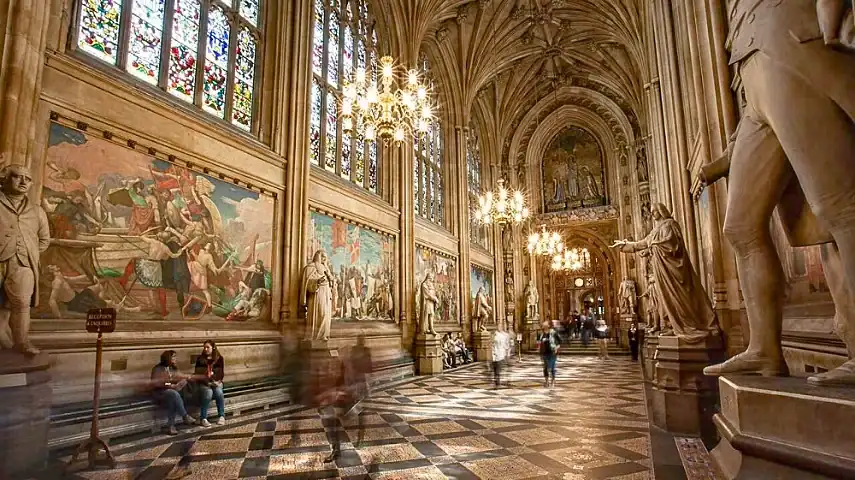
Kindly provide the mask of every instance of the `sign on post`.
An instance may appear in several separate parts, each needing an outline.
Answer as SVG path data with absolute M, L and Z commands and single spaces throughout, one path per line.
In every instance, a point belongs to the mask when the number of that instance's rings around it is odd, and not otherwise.
M 115 331 L 116 317 L 116 310 L 113 308 L 99 308 L 97 309 L 91 309 L 87 312 L 86 327 L 87 332 L 92 333 L 111 333 Z

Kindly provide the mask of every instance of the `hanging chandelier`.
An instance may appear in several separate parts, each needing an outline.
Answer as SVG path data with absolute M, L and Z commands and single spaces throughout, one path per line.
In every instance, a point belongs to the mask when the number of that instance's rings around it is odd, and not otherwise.
M 525 206 L 522 192 L 518 190 L 511 193 L 504 186 L 504 180 L 500 178 L 497 182 L 498 186 L 496 192 L 489 191 L 484 194 L 478 196 L 479 207 L 475 212 L 475 217 L 477 221 L 485 225 L 496 223 L 501 225 L 509 223 L 518 224 L 529 217 L 529 209 Z
M 385 56 L 380 59 L 380 86 L 377 85 L 373 74 L 369 80 L 365 68 L 358 68 L 353 82 L 345 81 L 340 108 L 343 131 L 349 134 L 356 125 L 367 140 L 374 141 L 379 137 L 385 144 L 392 140 L 398 145 L 409 136 L 417 137 L 421 134 L 428 132 L 433 115 L 427 86 L 421 83 L 418 70 L 409 70 L 403 78 L 396 78 L 394 60 L 389 56 Z
M 545 225 L 541 225 L 541 232 L 536 232 L 531 234 L 528 239 L 528 253 L 541 256 L 550 256 L 561 253 L 564 249 L 564 245 L 560 235 L 556 232 L 548 232 Z
M 562 254 L 556 255 L 553 257 L 552 268 L 554 270 L 583 271 L 590 268 L 590 256 L 589 251 L 585 248 L 574 248 L 570 249 L 565 249 Z

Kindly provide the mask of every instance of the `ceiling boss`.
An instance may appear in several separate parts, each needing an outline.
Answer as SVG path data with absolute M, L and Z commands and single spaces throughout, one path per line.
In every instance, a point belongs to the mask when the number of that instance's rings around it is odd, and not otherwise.
M 407 71 L 405 75 L 396 76 L 394 61 L 391 56 L 383 56 L 379 62 L 380 86 L 376 82 L 378 65 L 371 65 L 369 72 L 362 68 L 357 69 L 353 81 L 345 81 L 340 108 L 343 132 L 350 133 L 356 127 L 364 136 L 366 140 L 375 141 L 378 137 L 386 144 L 393 140 L 398 145 L 408 137 L 416 137 L 428 131 L 434 114 L 429 94 L 429 87 L 422 82 L 418 71 L 414 69 Z

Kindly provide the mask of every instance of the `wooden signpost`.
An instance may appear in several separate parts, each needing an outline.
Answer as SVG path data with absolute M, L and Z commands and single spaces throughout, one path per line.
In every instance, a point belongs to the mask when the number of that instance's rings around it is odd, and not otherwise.
M 99 436 L 99 427 L 98 423 L 99 417 L 100 392 L 102 360 L 103 333 L 111 333 L 115 331 L 116 315 L 116 310 L 112 308 L 90 309 L 87 314 L 86 329 L 88 333 L 97 333 L 96 350 L 96 360 L 94 386 L 94 392 L 90 438 L 83 442 L 74 453 L 68 464 L 70 466 L 77 461 L 78 456 L 85 450 L 88 454 L 88 463 L 90 469 L 95 467 L 98 451 L 104 449 L 107 461 L 111 467 L 115 467 L 115 461 L 109 447 Z

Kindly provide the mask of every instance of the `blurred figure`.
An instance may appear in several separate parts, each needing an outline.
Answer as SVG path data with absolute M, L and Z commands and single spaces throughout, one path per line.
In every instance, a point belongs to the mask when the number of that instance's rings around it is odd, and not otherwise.
M 608 326 L 603 318 L 599 318 L 596 323 L 595 332 L 596 339 L 598 346 L 598 355 L 600 359 L 608 359 L 609 356 L 608 351 Z
M 313 357 L 311 361 L 310 376 L 311 392 L 308 398 L 311 402 L 310 406 L 316 408 L 322 420 L 327 438 L 331 446 L 331 454 L 324 459 L 324 463 L 335 462 L 341 455 L 341 411 L 343 406 L 349 406 L 350 401 L 345 381 L 345 368 L 337 350 L 332 350 L 329 357 Z
M 628 331 L 628 342 L 630 347 L 632 360 L 634 361 L 638 361 L 639 349 L 639 331 L 636 322 L 633 321 Z
M 214 341 L 208 339 L 203 345 L 202 353 L 197 357 L 194 374 L 194 382 L 197 386 L 200 405 L 200 425 L 207 428 L 211 426 L 207 418 L 208 409 L 212 398 L 215 402 L 218 414 L 217 425 L 225 425 L 223 382 L 224 376 L 224 359 L 218 350 Z
M 501 381 L 501 371 L 510 349 L 510 341 L 509 336 L 504 330 L 503 326 L 500 324 L 493 336 L 492 355 L 492 365 L 495 388 L 499 388 Z
M 175 426 L 175 416 L 181 416 L 185 425 L 195 425 L 197 421 L 187 413 L 181 392 L 186 388 L 189 378 L 179 372 L 176 365 L 177 358 L 175 350 L 168 350 L 161 353 L 160 362 L 151 370 L 151 379 L 152 397 L 159 406 L 166 409 L 167 415 L 166 432 L 170 435 L 178 435 Z
M 462 364 L 468 363 L 472 361 L 471 353 L 466 346 L 465 342 L 463 340 L 462 335 L 458 337 L 456 333 L 452 337 L 456 349 L 456 353 L 460 356 Z
M 366 346 L 364 333 L 358 337 L 357 345 L 351 348 L 350 351 L 347 373 L 348 373 L 347 381 L 350 394 L 348 399 L 352 405 L 345 409 L 344 417 L 350 416 L 351 413 L 355 413 L 357 418 L 358 437 L 356 447 L 360 446 L 364 439 L 364 410 L 360 404 L 367 399 L 370 393 L 369 375 L 373 371 L 373 367 L 370 349 Z
M 289 396 L 291 405 L 302 404 L 310 407 L 314 400 L 306 398 L 306 390 L 307 380 L 309 373 L 309 368 L 310 351 L 304 347 L 304 343 L 299 341 L 296 337 L 292 337 L 293 343 L 291 347 L 285 363 L 285 377 L 287 378 L 289 386 Z M 298 422 L 294 415 L 289 415 L 290 427 L 289 425 L 290 437 L 287 447 L 293 447 L 298 446 L 300 441 L 298 427 Z
M 543 364 L 543 373 L 546 387 L 554 386 L 555 380 L 557 356 L 560 348 L 560 340 L 557 333 L 549 321 L 544 321 L 541 326 L 542 328 L 537 338 L 537 344 Z

